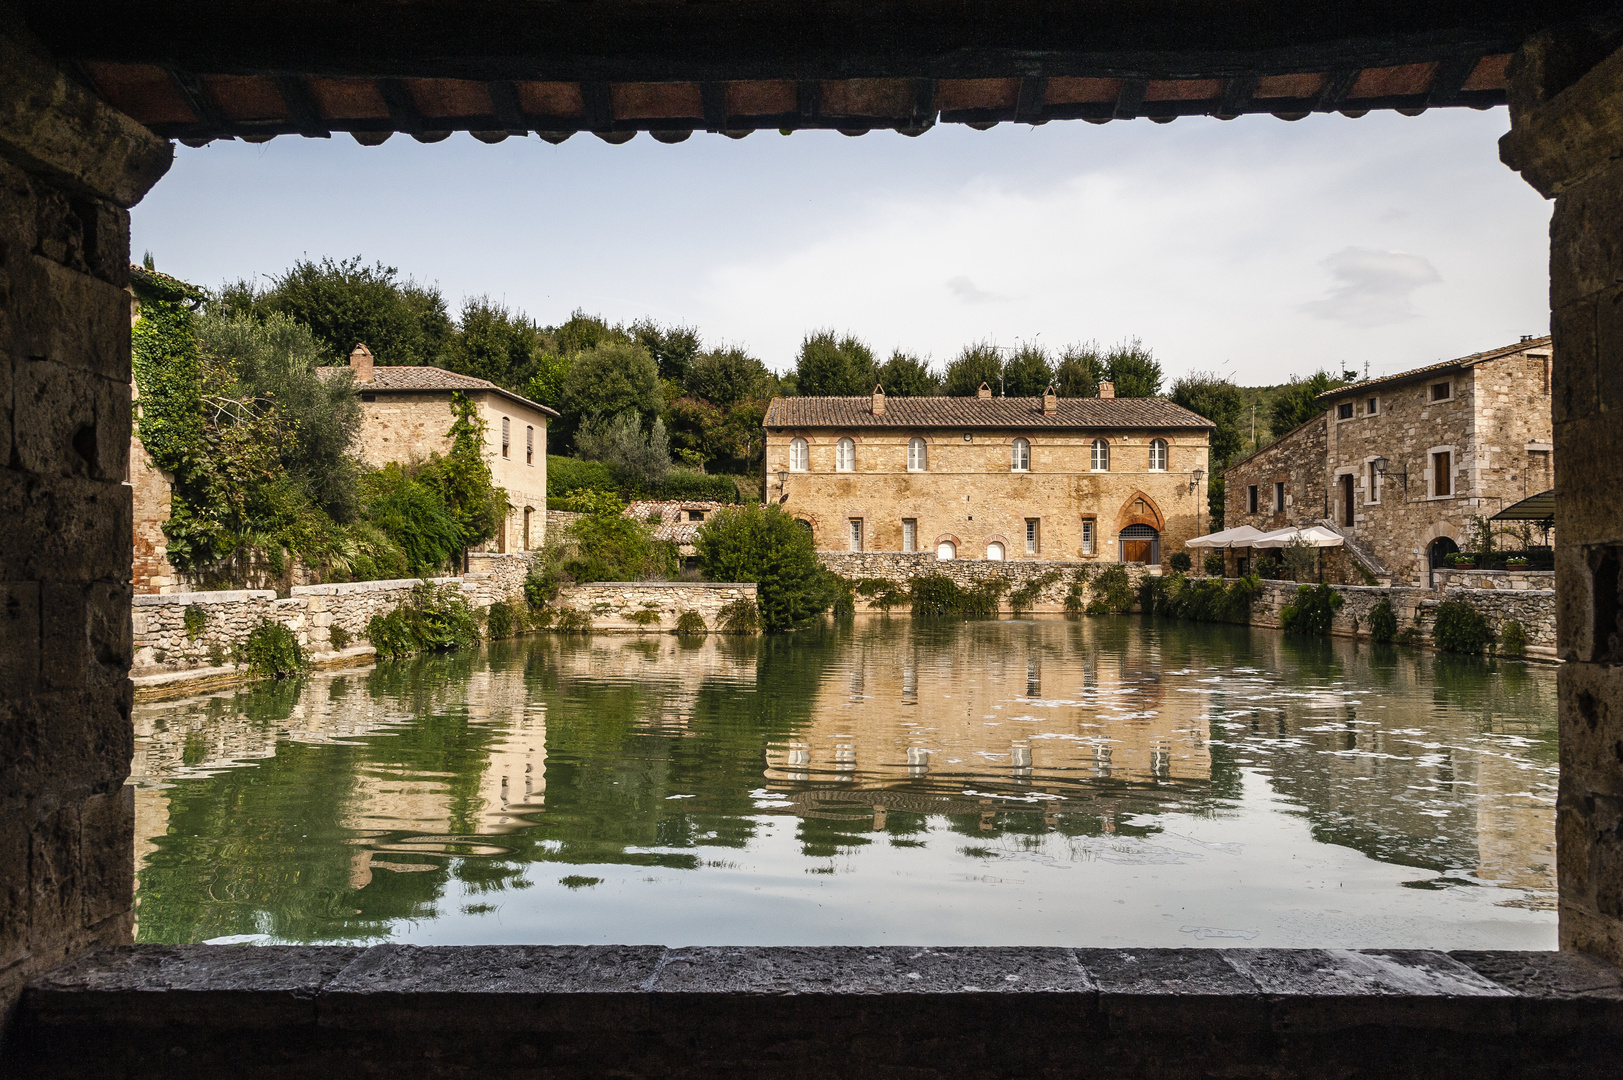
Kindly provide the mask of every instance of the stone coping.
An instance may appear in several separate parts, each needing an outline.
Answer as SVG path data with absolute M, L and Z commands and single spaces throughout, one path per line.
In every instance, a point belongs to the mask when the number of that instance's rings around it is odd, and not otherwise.
M 655 581 L 617 582 L 603 581 L 573 583 L 566 588 L 612 587 L 617 588 L 678 588 L 703 589 L 727 589 L 756 588 L 758 583 L 734 582 Z
M 1328 949 L 1128 949 L 906 947 L 387 946 L 133 946 L 98 952 L 31 982 L 21 1002 L 12 1062 L 17 1077 L 354 1075 L 582 1077 L 1238 1077 L 1471 1075 L 1612 1078 L 1623 1055 L 1623 975 L 1605 962 L 1579 953 Z
M 388 591 L 413 588 L 424 583 L 424 579 L 382 579 L 369 581 L 301 586 L 290 587 L 290 597 L 309 596 L 326 596 Z M 457 578 L 426 579 L 431 583 L 442 583 L 461 580 Z
M 218 590 L 181 593 L 159 594 L 135 594 L 132 598 L 132 605 L 136 607 L 154 607 L 176 605 L 240 603 L 256 600 L 274 601 L 277 597 L 275 590 Z

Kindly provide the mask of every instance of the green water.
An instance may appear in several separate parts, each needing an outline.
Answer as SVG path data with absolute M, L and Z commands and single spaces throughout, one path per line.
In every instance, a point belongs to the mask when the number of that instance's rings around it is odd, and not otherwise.
M 770 944 L 866 943 L 1554 948 L 1555 674 L 1549 667 L 1454 658 L 1343 641 L 1298 641 L 1266 630 L 1121 618 L 929 624 L 867 616 L 793 637 L 679 642 L 671 637 L 530 638 L 470 651 L 136 706 L 137 938 L 143 941 Z

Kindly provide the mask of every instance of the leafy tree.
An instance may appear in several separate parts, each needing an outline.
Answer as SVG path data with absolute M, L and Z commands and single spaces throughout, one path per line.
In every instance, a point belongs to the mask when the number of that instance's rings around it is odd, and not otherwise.
M 486 380 L 516 392 L 524 388 L 536 373 L 541 352 L 538 330 L 529 319 L 486 297 L 476 297 L 465 301 L 447 357 L 447 365 L 451 370 Z
M 660 328 L 653 320 L 645 319 L 631 325 L 630 331 L 636 341 L 646 349 L 655 360 L 660 378 L 684 384 L 691 365 L 699 354 L 701 342 L 697 329 L 689 327 Z
M 259 311 L 277 311 L 307 325 L 335 355 L 346 358 L 357 343 L 366 343 L 380 365 L 441 364 L 454 330 L 438 289 L 399 279 L 398 270 L 379 263 L 366 267 L 357 256 L 339 263 L 328 256 L 318 263 L 302 259 L 274 281 L 254 306 Z
M 1212 372 L 1196 372 L 1179 378 L 1172 386 L 1170 397 L 1173 402 L 1198 414 L 1217 425 L 1211 436 L 1210 457 L 1214 474 L 1224 468 L 1244 445 L 1245 437 L 1241 430 L 1241 418 L 1244 402 L 1240 389 L 1230 380 Z
M 503 524 L 510 509 L 504 491 L 494 485 L 489 463 L 485 457 L 485 437 L 488 426 L 472 401 L 459 391 L 452 394 L 453 423 L 447 434 L 451 440 L 450 450 L 443 458 L 433 454 L 420 473 L 426 481 L 437 484 L 447 510 L 458 529 L 465 550 L 494 537 Z
M 1042 395 L 1053 382 L 1054 372 L 1046 351 L 1038 345 L 1026 344 L 1019 348 L 1006 364 L 1003 371 L 1003 392 L 1010 397 L 1032 397 Z
M 1313 399 L 1340 383 L 1322 369 L 1308 376 L 1296 376 L 1276 392 L 1270 407 L 1269 425 L 1271 434 L 1277 439 L 1324 412 L 1324 408 Z
M 533 373 L 523 387 L 522 394 L 531 400 L 555 409 L 559 407 L 565 382 L 571 366 L 569 359 L 554 352 L 541 352 L 535 357 Z
M 730 507 L 711 516 L 699 529 L 696 545 L 703 574 L 710 581 L 757 582 L 758 604 L 763 624 L 767 632 L 783 632 L 801 625 L 826 609 L 832 599 L 831 576 L 817 560 L 810 530 L 774 504 L 765 508 L 753 503 L 735 508 Z
M 897 350 L 877 371 L 878 384 L 883 387 L 887 395 L 901 397 L 930 396 L 940 392 L 940 381 L 926 362 Z
M 943 393 L 950 396 L 975 396 L 983 382 L 996 393 L 1003 368 L 1002 358 L 996 348 L 989 342 L 981 342 L 966 346 L 955 359 L 947 365 L 944 381 Z
M 669 447 L 664 423 L 655 417 L 648 434 L 643 433 L 640 416 L 629 410 L 614 417 L 597 417 L 584 422 L 576 437 L 576 448 L 581 457 L 606 463 L 610 466 L 618 483 L 626 489 L 647 491 L 661 483 L 670 467 Z
M 808 334 L 804 339 L 795 364 L 796 393 L 806 396 L 856 396 L 870 393 L 878 380 L 877 369 L 871 349 L 853 336 L 837 337 L 831 329 Z
M 710 349 L 693 357 L 681 384 L 687 392 L 725 411 L 742 400 L 764 396 L 772 381 L 770 373 L 762 362 L 740 348 Z
M 569 526 L 566 535 L 574 550 L 562 568 L 574 581 L 629 581 L 666 579 L 676 572 L 677 558 L 675 546 L 655 539 L 647 526 L 624 516 L 625 504 L 611 493 L 588 491 L 572 495 L 572 508 L 583 515 Z
M 462 531 L 447 505 L 437 484 L 425 482 L 419 475 L 421 469 L 409 470 L 395 462 L 366 474 L 363 484 L 367 518 L 404 551 L 410 574 L 430 576 L 451 566 L 455 557 L 464 548 Z
M 1074 345 L 1067 347 L 1061 355 L 1054 372 L 1054 384 L 1059 397 L 1096 397 L 1105 369 L 1105 360 L 1096 344 L 1082 346 Z
M 1105 367 L 1117 397 L 1130 398 L 1153 397 L 1159 394 L 1163 375 L 1161 366 L 1138 338 L 1133 338 L 1113 348 L 1105 358 Z
M 633 411 L 646 421 L 663 411 L 665 401 L 655 362 L 646 349 L 636 344 L 617 341 L 606 341 L 573 356 L 558 398 L 558 407 L 562 415 L 563 434 L 572 434 L 582 423 L 597 418 Z
M 606 343 L 635 344 L 634 336 L 619 327 L 610 325 L 600 317 L 587 315 L 577 309 L 566 322 L 552 331 L 554 349 L 563 356 L 594 349 Z
M 363 415 L 351 375 L 346 369 L 322 377 L 316 369 L 334 359 L 307 327 L 276 311 L 259 320 L 244 314 L 229 316 L 206 312 L 197 319 L 197 339 L 204 370 L 208 407 L 239 420 L 274 409 L 284 435 L 277 438 L 279 464 L 312 502 L 338 523 L 352 520 L 358 511 L 357 479 L 360 471 L 352 453 Z

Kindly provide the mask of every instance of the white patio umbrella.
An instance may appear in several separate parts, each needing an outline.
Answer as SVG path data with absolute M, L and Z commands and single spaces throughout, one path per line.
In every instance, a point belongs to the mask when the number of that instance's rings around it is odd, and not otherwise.
M 1221 548 L 1249 546 L 1255 538 L 1266 534 L 1248 525 L 1242 525 L 1185 541 L 1185 547 L 1200 547 Z
M 1318 548 L 1342 546 L 1344 542 L 1343 537 L 1329 529 L 1319 526 L 1291 527 L 1259 535 L 1249 542 L 1249 546 L 1256 548 L 1281 548 L 1291 543 L 1295 538 L 1300 537 Z

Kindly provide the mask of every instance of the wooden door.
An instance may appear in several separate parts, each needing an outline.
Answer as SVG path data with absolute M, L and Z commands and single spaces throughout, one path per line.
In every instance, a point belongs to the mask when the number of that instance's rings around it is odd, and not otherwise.
M 1343 512 L 1342 519 L 1342 526 L 1349 527 L 1354 526 L 1355 506 L 1355 490 L 1354 479 L 1351 474 L 1344 474 L 1341 478 Z
M 1148 564 L 1151 560 L 1151 549 L 1152 541 L 1148 539 L 1123 539 L 1123 550 L 1124 562 L 1131 563 Z

